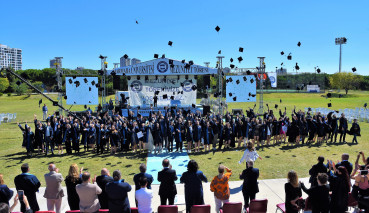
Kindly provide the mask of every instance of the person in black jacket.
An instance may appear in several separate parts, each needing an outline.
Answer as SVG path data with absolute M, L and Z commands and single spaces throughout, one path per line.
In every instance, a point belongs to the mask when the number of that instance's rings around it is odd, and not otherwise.
M 316 186 L 318 185 L 317 178 L 318 174 L 321 173 L 327 173 L 328 169 L 326 165 L 324 165 L 324 160 L 326 159 L 322 156 L 319 156 L 318 159 L 318 163 L 312 166 L 312 167 L 309 171 L 309 173 L 311 176 L 309 180 L 309 183 L 311 183 L 311 187 Z
M 72 164 L 69 169 L 68 175 L 67 175 L 65 179 L 65 183 L 67 191 L 67 195 L 68 203 L 70 210 L 79 210 L 79 202 L 80 200 L 78 195 L 76 191 L 76 187 L 77 185 L 82 183 L 82 181 L 80 177 L 81 172 L 82 174 L 83 167 L 80 169 L 79 169 L 77 164 Z
M 254 163 L 253 161 L 249 161 L 247 162 L 248 168 L 244 170 L 243 171 L 241 175 L 240 173 L 240 179 L 243 180 L 243 186 L 242 191 L 244 199 L 245 208 L 249 207 L 249 201 L 255 199 L 256 193 L 260 192 L 259 191 L 258 184 L 257 180 L 259 176 L 259 169 L 255 168 L 253 168 Z
M 329 161 L 329 180 L 331 188 L 332 193 L 331 197 L 331 201 L 330 212 L 339 213 L 344 213 L 347 211 L 348 207 L 348 200 L 350 189 L 350 181 L 349 176 L 347 170 L 344 166 L 339 166 L 336 170 L 336 166 L 331 162 L 333 161 Z M 334 175 L 331 171 L 333 167 L 335 173 Z
M 121 171 L 117 170 L 113 172 L 113 177 L 114 181 L 107 184 L 106 187 L 106 192 L 108 196 L 109 202 L 109 212 L 115 213 L 116 212 L 126 213 L 130 213 L 130 205 L 128 197 L 128 192 L 130 192 L 132 188 L 129 184 L 124 182 L 124 180 L 121 180 Z
M 350 129 L 349 134 L 354 136 L 353 137 L 352 143 L 356 142 L 357 143 L 358 143 L 357 138 L 357 136 L 361 136 L 360 133 L 360 127 L 358 123 L 357 124 L 357 119 L 354 119 L 354 123 L 353 121 L 352 126 Z
M 147 169 L 146 164 L 142 163 L 139 167 L 140 173 L 134 175 L 133 180 L 135 184 L 135 189 L 136 191 L 140 189 L 141 188 L 140 183 L 140 179 L 141 177 L 145 177 L 147 180 L 147 189 L 151 189 L 151 184 L 154 180 L 151 174 L 146 173 Z
M 14 192 L 10 189 L 9 189 L 7 185 L 5 185 L 3 177 L 3 174 L 0 174 L 0 203 L 5 203 L 9 205 L 9 201 L 12 197 Z
M 340 139 L 340 143 L 342 142 L 342 138 L 344 143 L 346 142 L 345 139 L 348 127 L 347 120 L 345 117 L 344 113 L 342 113 L 340 118 L 339 119 L 340 124 L 339 125 Z
M 162 163 L 163 167 L 162 171 L 158 172 L 158 181 L 161 182 L 159 189 L 159 194 L 161 202 L 161 205 L 167 205 L 167 199 L 168 201 L 168 205 L 174 205 L 174 200 L 177 193 L 175 182 L 178 178 L 175 170 L 173 170 L 168 159 L 164 159 Z
M 104 167 L 101 171 L 101 175 L 97 177 L 96 178 L 96 182 L 101 189 L 102 189 L 102 193 L 98 195 L 98 197 L 101 207 L 101 209 L 109 209 L 108 204 L 108 197 L 106 193 L 105 186 L 109 183 L 114 181 L 112 177 L 110 177 L 109 171 L 105 168 Z
M 298 177 L 296 172 L 292 170 L 288 173 L 288 183 L 285 184 L 285 199 L 286 213 L 296 213 L 298 212 L 300 207 L 299 206 L 297 202 L 297 200 L 299 200 L 302 195 L 301 187 L 298 181 Z
M 352 173 L 353 167 L 352 163 L 351 163 L 347 160 L 349 160 L 349 154 L 345 153 L 344 154 L 343 153 L 341 157 L 342 161 L 341 162 L 336 164 L 336 168 L 339 168 L 337 167 L 341 166 L 345 167 L 349 175 Z
M 317 176 L 317 181 L 318 185 L 314 186 L 312 186 L 309 190 L 305 187 L 304 183 L 300 182 L 302 190 L 309 195 L 309 199 L 312 207 L 312 213 L 327 213 L 329 212 L 330 204 L 330 193 L 329 195 L 330 188 L 328 184 L 327 183 L 328 179 L 328 175 L 325 173 L 319 173 Z

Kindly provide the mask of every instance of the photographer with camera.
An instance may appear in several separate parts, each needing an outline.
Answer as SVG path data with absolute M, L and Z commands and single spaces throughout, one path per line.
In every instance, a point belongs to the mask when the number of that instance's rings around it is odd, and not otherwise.
M 364 212 L 369 212 L 369 177 L 368 173 L 369 165 L 363 167 L 363 166 L 356 165 L 353 175 L 355 180 L 355 184 L 353 185 L 352 190 L 351 192 L 354 198 L 358 201 L 358 205 L 359 209 L 363 209 L 366 211 Z M 358 174 L 354 176 L 357 172 Z

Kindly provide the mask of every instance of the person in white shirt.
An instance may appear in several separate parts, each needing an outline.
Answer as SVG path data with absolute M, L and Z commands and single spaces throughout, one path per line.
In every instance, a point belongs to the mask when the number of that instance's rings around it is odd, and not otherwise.
M 247 145 L 247 147 L 240 161 L 239 160 L 239 164 L 240 164 L 245 161 L 247 161 L 245 162 L 251 161 L 255 162 L 258 158 L 262 160 L 263 159 L 259 156 L 254 147 L 254 144 L 252 142 L 248 142 Z M 246 167 L 247 169 L 247 165 L 246 163 Z
M 136 191 L 135 197 L 137 201 L 138 208 L 138 212 L 143 213 L 152 213 L 152 205 L 151 207 L 153 195 L 152 194 L 152 190 L 147 189 L 146 187 L 148 182 L 146 177 L 141 177 L 139 182 L 141 187 L 140 189 Z

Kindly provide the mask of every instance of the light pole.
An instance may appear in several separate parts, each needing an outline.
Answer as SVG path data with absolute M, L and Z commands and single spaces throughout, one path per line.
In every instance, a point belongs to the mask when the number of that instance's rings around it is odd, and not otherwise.
M 223 106 L 222 102 L 223 90 L 223 76 L 222 74 L 223 70 L 222 63 L 222 59 L 225 57 L 223 56 L 217 56 L 218 62 L 217 60 L 218 66 L 218 95 L 219 111 L 222 117 L 223 113 Z
M 346 44 L 347 42 L 347 38 L 343 37 L 338 37 L 340 38 L 335 38 L 335 43 L 336 45 L 340 45 L 340 49 L 339 60 L 339 72 L 341 72 L 341 62 L 342 58 L 341 60 L 342 56 L 342 44 Z
M 259 111 L 258 109 L 259 114 L 262 114 L 264 110 L 263 109 L 263 95 L 264 91 L 263 89 L 263 85 L 264 77 L 263 79 L 265 72 L 265 63 L 264 61 L 265 57 L 258 57 L 260 61 L 260 63 L 258 71 L 259 79 L 260 79 L 259 82 L 260 89 L 259 94 Z
M 100 55 L 99 57 L 101 60 L 101 70 L 102 70 L 104 74 L 103 73 L 101 80 L 102 78 L 102 85 L 101 85 L 103 89 L 102 94 L 101 101 L 101 105 L 103 108 L 104 109 L 106 102 L 106 93 L 107 95 L 106 88 L 106 77 L 107 73 L 106 71 L 108 62 L 107 64 L 106 60 L 107 56 L 104 56 Z
M 54 64 L 56 67 L 57 85 L 58 91 L 58 102 L 59 106 L 63 106 L 62 105 L 62 79 L 63 73 L 64 75 L 62 68 L 61 70 L 62 65 L 62 61 L 63 57 L 55 57 L 55 64 Z M 62 114 L 63 110 L 59 107 L 58 112 L 59 110 L 60 115 Z

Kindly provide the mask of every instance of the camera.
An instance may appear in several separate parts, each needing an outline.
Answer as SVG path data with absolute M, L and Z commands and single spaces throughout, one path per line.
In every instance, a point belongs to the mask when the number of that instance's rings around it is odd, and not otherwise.
M 368 170 L 360 170 L 360 175 L 368 175 Z
M 19 201 L 23 201 L 24 191 L 22 190 L 20 190 L 16 193 L 18 193 L 18 197 Z

